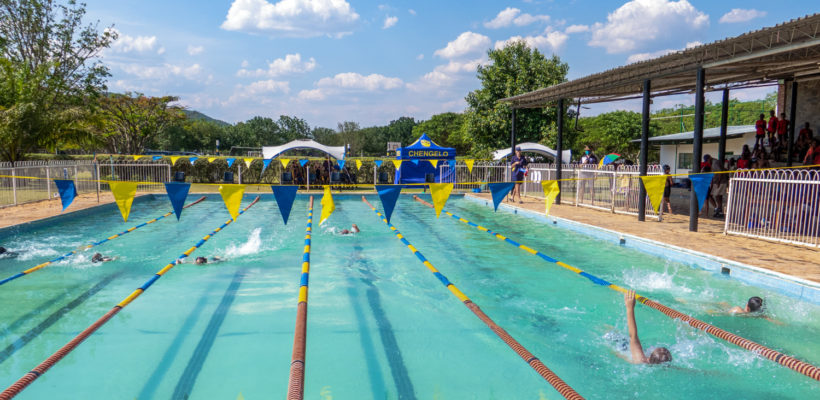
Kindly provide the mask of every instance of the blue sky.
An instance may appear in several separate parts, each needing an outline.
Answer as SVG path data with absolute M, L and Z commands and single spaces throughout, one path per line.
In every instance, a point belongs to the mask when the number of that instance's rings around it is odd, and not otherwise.
M 819 11 L 815 0 L 782 2 L 762 1 L 637 0 L 631 1 L 407 1 L 319 0 L 243 0 L 227 1 L 87 0 L 88 18 L 100 21 L 101 27 L 113 25 L 121 37 L 102 57 L 111 69 L 110 91 L 136 91 L 151 95 L 177 95 L 184 106 L 233 123 L 259 115 L 275 118 L 284 114 L 304 118 L 313 126 L 335 127 L 339 121 L 356 121 L 364 126 L 385 124 L 403 115 L 425 120 L 435 113 L 464 110 L 466 93 L 479 87 L 474 67 L 486 61 L 486 51 L 511 39 L 521 38 L 548 55 L 554 53 L 570 64 L 569 79 L 579 77 L 701 43 L 707 43 Z M 617 109 L 639 109 L 635 101 L 596 106 L 586 112 L 591 114 Z M 692 102 L 690 95 L 655 100 L 654 108 Z M 742 99 L 759 98 L 772 89 L 737 91 L 732 96 Z

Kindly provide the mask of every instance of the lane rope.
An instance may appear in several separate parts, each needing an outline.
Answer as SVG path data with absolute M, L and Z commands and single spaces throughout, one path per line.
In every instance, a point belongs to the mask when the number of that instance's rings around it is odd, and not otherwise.
M 303 400 L 304 386 L 305 358 L 306 348 L 306 334 L 308 291 L 312 227 L 312 222 L 314 198 L 310 196 L 306 228 L 302 266 L 297 306 L 297 314 L 296 319 L 291 363 L 290 367 L 287 400 Z
M 572 400 L 583 400 L 584 398 L 580 395 L 510 335 L 481 310 L 478 305 L 474 303 L 428 261 L 400 232 L 395 226 L 388 222 L 386 218 L 362 195 L 362 199 L 390 229 L 395 235 L 433 274 L 454 295 L 480 319 L 527 363 L 565 398 Z
M 160 270 L 143 284 L 91 325 L 40 364 L 11 385 L 0 394 L 0 400 L 8 400 L 14 397 L 72 351 L 91 335 L 125 307 L 137 298 L 166 273 L 196 250 L 208 240 L 234 221 L 230 219 L 215 229 L 198 242 Z M 259 201 L 261 197 L 257 196 L 254 201 L 239 212 L 240 216 Z
M 55 263 L 70 257 L 76 254 L 115 239 L 142 227 L 158 221 L 174 213 L 173 210 L 161 216 L 132 227 L 126 230 L 99 241 L 86 245 L 48 261 L 37 265 L 2 280 L 0 280 L 0 285 L 4 284 Z M 183 207 L 188 208 L 201 202 L 206 199 L 206 196 L 202 196 L 201 198 Z
M 636 294 L 636 299 L 641 303 L 663 313 L 673 319 L 679 319 L 691 326 L 745 349 L 760 355 L 788 368 L 798 372 L 816 380 L 820 380 L 820 368 L 757 343 L 721 329 L 650 299 L 642 295 Z M 555 264 L 586 278 L 597 285 L 604 286 L 618 292 L 624 293 L 628 290 L 580 269 L 557 260 L 527 246 L 498 233 L 460 217 L 446 210 L 441 211 L 458 221 L 466 224 L 491 235 L 502 241 L 538 257 L 545 261 Z M 434 206 L 414 195 L 415 200 L 429 207 Z

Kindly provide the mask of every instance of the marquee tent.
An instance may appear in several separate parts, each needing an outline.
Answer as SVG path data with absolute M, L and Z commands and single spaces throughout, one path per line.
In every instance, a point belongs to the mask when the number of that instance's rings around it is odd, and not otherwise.
M 425 176 L 432 173 L 435 177 L 435 182 L 439 182 L 441 176 L 437 172 L 437 168 L 432 166 L 429 160 L 440 160 L 439 167 L 448 160 L 454 160 L 456 155 L 455 149 L 440 146 L 433 142 L 426 134 L 422 134 L 415 142 L 408 146 L 397 149 L 397 159 L 405 161 L 409 161 L 418 160 L 415 162 L 403 162 L 400 168 L 396 170 L 396 174 L 394 182 L 401 183 L 425 183 Z
M 262 147 L 262 151 L 264 159 L 271 159 L 278 156 L 285 151 L 297 149 L 312 149 L 321 151 L 336 159 L 341 160 L 345 159 L 345 146 L 340 146 L 336 147 L 326 146 L 309 139 L 298 139 L 283 145 L 277 146 Z

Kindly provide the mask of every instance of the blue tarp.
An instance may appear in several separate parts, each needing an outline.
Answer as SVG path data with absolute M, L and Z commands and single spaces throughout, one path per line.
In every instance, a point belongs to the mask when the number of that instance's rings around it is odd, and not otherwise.
M 440 167 L 448 160 L 454 160 L 456 156 L 455 149 L 440 146 L 433 142 L 425 133 L 415 142 L 408 146 L 397 149 L 397 159 L 411 161 L 416 160 L 416 162 L 403 162 L 400 168 L 396 170 L 396 174 L 394 182 L 401 183 L 424 183 L 426 174 L 434 174 L 436 183 L 440 181 Z M 439 160 L 438 167 L 434 168 L 430 162 L 425 160 Z M 445 175 L 451 175 L 454 171 L 451 169 L 447 169 L 448 173 Z M 445 176 L 443 181 L 448 181 L 447 176 Z

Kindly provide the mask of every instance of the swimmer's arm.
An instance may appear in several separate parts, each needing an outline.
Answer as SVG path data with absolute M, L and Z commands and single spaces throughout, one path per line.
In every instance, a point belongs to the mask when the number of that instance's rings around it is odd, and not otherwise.
M 630 339 L 630 351 L 633 358 L 629 361 L 635 364 L 640 364 L 645 362 L 644 352 L 637 333 L 637 326 L 634 313 L 634 308 L 635 302 L 634 291 L 629 290 L 625 294 L 625 300 L 628 328 Z

